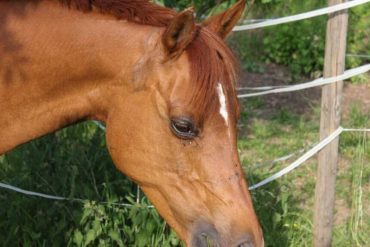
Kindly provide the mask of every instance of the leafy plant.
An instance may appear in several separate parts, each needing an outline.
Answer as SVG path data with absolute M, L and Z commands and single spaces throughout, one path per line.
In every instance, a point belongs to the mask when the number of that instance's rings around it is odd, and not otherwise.
M 25 196 L 9 191 L 0 190 L 0 243 L 4 246 L 139 246 L 181 246 L 180 242 L 176 235 L 164 222 L 154 208 L 148 208 L 149 204 L 148 200 L 143 196 L 138 203 L 132 194 L 136 193 L 136 186 L 115 169 L 106 150 L 104 138 L 104 132 L 92 123 L 84 123 L 41 138 L 21 147 L 1 157 L 0 162 L 0 181 L 21 187 L 30 190 L 72 198 L 78 198 L 91 199 L 82 202 L 78 200 L 66 201 L 53 201 L 45 199 Z M 126 203 L 134 205 L 126 208 L 118 203 Z
M 255 30 L 240 32 L 233 36 L 231 44 L 237 51 L 244 67 L 250 71 L 259 72 L 255 68 L 258 64 L 271 62 L 287 66 L 292 73 L 293 79 L 302 75 L 307 75 L 313 77 L 321 76 L 323 71 L 327 17 L 322 16 L 306 20 Z M 327 6 L 327 1 L 322 0 L 318 1 L 300 1 L 290 0 L 286 1 L 276 0 L 257 0 L 251 10 L 248 19 L 270 19 L 304 12 L 320 8 Z M 370 30 L 367 25 L 370 21 L 370 9 L 366 4 L 349 10 L 349 23 L 347 49 L 349 54 L 369 55 L 370 45 Z M 355 67 L 370 61 L 370 58 L 354 56 L 347 56 L 347 67 Z M 368 81 L 368 77 L 361 76 L 354 80 L 364 82 Z

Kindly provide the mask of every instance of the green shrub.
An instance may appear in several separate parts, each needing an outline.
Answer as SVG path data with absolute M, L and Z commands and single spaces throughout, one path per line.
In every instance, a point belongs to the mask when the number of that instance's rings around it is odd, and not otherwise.
M 347 48 L 348 53 L 353 54 L 361 54 L 370 56 L 370 30 L 369 26 L 370 20 L 370 8 L 368 4 L 362 5 L 352 9 L 350 12 L 349 19 L 348 47 Z M 347 60 L 348 66 L 355 67 L 363 64 L 366 62 L 370 62 L 370 58 L 366 58 L 366 59 L 358 57 L 348 57 Z
M 20 147 L 0 158 L 0 181 L 29 190 L 67 197 L 90 199 L 84 202 L 76 201 L 56 201 L 24 195 L 1 189 L 0 196 L 0 246 L 169 246 L 180 246 L 180 242 L 173 231 L 172 232 L 154 209 L 145 207 L 150 204 L 146 198 L 141 198 L 139 205 L 132 195 L 136 193 L 136 186 L 128 179 L 115 169 L 105 146 L 104 132 L 91 123 L 84 123 L 63 130 L 36 140 Z M 129 208 L 115 205 L 119 202 L 129 203 L 135 205 Z M 103 204 L 98 202 L 108 202 Z
M 256 72 L 256 64 L 271 62 L 287 66 L 294 77 L 302 75 L 308 75 L 314 77 L 321 76 L 323 71 L 325 47 L 325 40 L 327 20 L 326 15 L 305 20 L 261 29 L 239 32 L 233 35 L 232 41 L 230 43 L 237 52 L 244 68 Z M 322 0 L 318 1 L 300 1 L 290 0 L 286 1 L 276 0 L 260 0 L 255 3 L 247 19 L 266 19 L 291 15 L 308 11 L 320 8 L 327 6 L 327 1 Z M 353 8 L 349 12 L 349 25 L 348 32 L 347 53 L 370 55 L 370 30 L 369 26 L 370 20 L 370 8 L 367 4 Z M 358 66 L 370 61 L 370 58 L 347 57 L 347 67 L 350 68 Z M 363 82 L 369 78 L 362 78 Z

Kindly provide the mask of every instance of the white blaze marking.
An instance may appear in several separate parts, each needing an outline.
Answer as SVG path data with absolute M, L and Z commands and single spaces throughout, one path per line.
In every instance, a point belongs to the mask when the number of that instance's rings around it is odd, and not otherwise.
M 220 104 L 220 113 L 222 117 L 223 117 L 225 121 L 227 126 L 228 126 L 228 114 L 226 104 L 226 98 L 221 83 L 218 83 L 217 90 L 218 95 Z

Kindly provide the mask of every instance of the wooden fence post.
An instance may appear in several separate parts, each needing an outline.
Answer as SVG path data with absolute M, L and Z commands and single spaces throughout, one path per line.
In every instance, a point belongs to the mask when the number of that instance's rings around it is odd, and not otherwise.
M 338 157 L 338 138 L 320 152 L 318 158 L 317 179 L 315 193 L 314 220 L 314 247 L 327 247 L 331 246 L 334 215 L 335 191 L 335 187 Z M 347 11 L 341 11 L 329 15 L 329 19 L 327 25 L 325 54 L 324 77 L 330 77 L 342 74 L 345 68 L 345 59 L 348 15 Z M 343 81 L 338 82 L 322 87 L 322 94 L 321 115 L 320 130 L 320 136 L 321 140 L 328 136 L 340 126 L 341 112 L 341 101 Z M 328 0 L 329 5 L 339 4 L 346 0 Z

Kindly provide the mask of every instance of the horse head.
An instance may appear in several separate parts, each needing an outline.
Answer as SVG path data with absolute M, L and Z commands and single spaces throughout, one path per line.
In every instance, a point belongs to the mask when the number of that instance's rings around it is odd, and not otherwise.
M 253 208 L 251 199 L 238 156 L 236 124 L 239 116 L 238 102 L 234 85 L 237 73 L 235 59 L 223 39 L 229 34 L 244 10 L 245 2 L 241 0 L 228 10 L 199 24 L 195 23 L 192 10 L 188 9 L 176 15 L 166 28 L 160 28 L 149 37 L 143 54 L 137 61 L 130 77 L 132 82 L 130 89 L 125 91 L 116 101 L 114 109 L 107 119 L 107 143 L 112 157 L 119 170 L 137 182 L 165 220 L 172 226 L 188 246 L 200 247 L 207 246 L 209 241 L 215 246 L 235 247 L 240 246 L 263 246 L 262 232 Z

